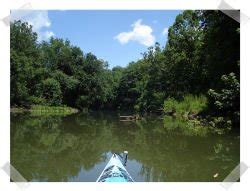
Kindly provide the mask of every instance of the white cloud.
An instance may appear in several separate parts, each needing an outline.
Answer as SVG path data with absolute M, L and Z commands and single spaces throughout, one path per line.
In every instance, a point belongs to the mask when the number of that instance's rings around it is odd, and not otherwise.
M 56 35 L 51 31 L 44 31 L 46 32 L 41 32 L 38 40 L 47 40 Z
M 34 33 L 35 32 L 37 32 L 39 41 L 43 40 L 47 40 L 51 37 L 55 35 L 50 29 L 49 31 L 51 24 L 51 22 L 48 16 L 48 11 L 44 10 L 40 10 L 28 11 L 27 14 L 21 14 L 20 10 L 14 10 L 16 11 L 12 11 L 11 15 L 14 15 L 13 17 L 11 16 L 11 21 L 18 20 L 22 20 L 23 22 L 27 22 L 31 25 L 32 25 Z M 20 15 L 20 17 L 17 16 Z
M 168 28 L 166 28 L 168 27 L 164 28 L 162 34 L 163 36 L 167 36 L 168 34 Z
M 133 24 L 132 25 L 133 28 L 132 31 L 119 33 L 118 35 L 113 38 L 117 39 L 121 44 L 125 44 L 129 42 L 130 41 L 134 41 L 139 43 L 145 46 L 150 46 L 154 45 L 155 39 L 155 38 L 152 34 L 153 31 L 151 27 L 150 26 L 141 24 L 142 20 L 140 19 Z

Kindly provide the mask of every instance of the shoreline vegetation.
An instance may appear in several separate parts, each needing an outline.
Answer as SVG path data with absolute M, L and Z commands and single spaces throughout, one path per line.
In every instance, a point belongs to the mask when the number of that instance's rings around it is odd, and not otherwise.
M 29 108 L 13 107 L 10 109 L 11 113 L 29 113 L 34 116 L 39 116 L 48 115 L 52 116 L 57 115 L 67 115 L 77 113 L 80 111 L 77 109 L 66 106 L 53 106 L 37 105 L 33 105 Z
M 68 114 L 78 111 L 105 110 L 131 110 L 135 113 L 145 114 L 155 112 L 164 115 L 166 123 L 172 123 L 175 118 L 182 122 L 187 123 L 187 127 L 210 127 L 216 129 L 239 129 L 240 125 L 240 24 L 221 12 L 208 10 L 198 11 L 187 10 L 177 16 L 173 25 L 169 27 L 167 44 L 162 47 L 158 42 L 142 54 L 142 58 L 129 64 L 125 67 L 115 67 L 110 69 L 107 62 L 90 53 L 85 53 L 78 47 L 73 45 L 67 40 L 52 37 L 49 41 L 38 42 L 37 35 L 29 24 L 18 21 L 12 22 L 10 26 L 11 47 L 10 52 L 11 74 L 11 112 L 26 110 L 36 115 L 53 114 L 63 113 Z
M 231 124 L 229 125 L 223 124 L 223 129 L 216 120 L 219 120 L 216 118 L 212 118 L 207 114 L 208 104 L 208 98 L 203 95 L 196 96 L 190 95 L 186 95 L 180 102 L 172 98 L 167 99 L 164 103 L 163 110 L 164 111 L 163 118 L 164 128 L 168 130 L 175 130 L 179 129 L 183 133 L 195 135 L 195 134 L 200 135 L 206 135 L 209 131 L 214 132 L 218 134 L 222 134 L 227 131 L 231 129 Z M 225 120 L 224 118 L 221 120 Z

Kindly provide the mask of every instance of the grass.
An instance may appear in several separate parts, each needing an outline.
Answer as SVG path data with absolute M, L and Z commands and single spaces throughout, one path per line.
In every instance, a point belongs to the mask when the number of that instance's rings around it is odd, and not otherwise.
M 167 113 L 172 113 L 173 117 L 169 116 L 164 116 L 164 128 L 169 131 L 175 133 L 179 133 L 190 136 L 204 136 L 208 133 L 209 129 L 208 126 L 201 125 L 201 122 L 195 117 L 191 117 L 191 119 L 190 120 L 190 115 L 195 115 L 195 116 L 205 109 L 207 105 L 207 98 L 203 95 L 198 96 L 190 95 L 185 95 L 181 101 L 176 100 L 172 98 L 167 99 L 164 103 L 164 112 Z
M 187 113 L 190 114 L 197 114 L 206 108 L 207 102 L 207 98 L 203 95 L 198 96 L 190 95 L 186 95 L 183 99 L 184 100 L 178 101 L 172 98 L 167 99 L 164 103 L 164 112 L 166 113 L 170 111 L 175 113 L 178 115 L 183 115 Z
M 27 112 L 27 109 L 19 107 L 13 107 L 10 109 L 11 113 L 20 113 Z
M 78 110 L 67 106 L 48 106 L 36 105 L 32 105 L 29 111 L 30 111 L 32 115 L 66 115 L 78 112 Z
M 30 115 L 37 116 L 50 116 L 67 115 L 75 113 L 79 112 L 78 111 L 77 109 L 66 106 L 52 106 L 36 105 L 32 105 L 30 109 L 20 108 L 13 108 L 12 107 L 11 112 L 15 113 L 28 112 L 32 114 Z

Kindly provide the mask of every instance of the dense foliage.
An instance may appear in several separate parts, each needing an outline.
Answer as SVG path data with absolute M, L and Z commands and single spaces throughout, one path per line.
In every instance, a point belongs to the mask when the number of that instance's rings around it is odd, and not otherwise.
M 164 112 L 166 113 L 170 112 L 180 116 L 181 117 L 185 116 L 190 114 L 195 115 L 203 111 L 206 107 L 207 103 L 207 99 L 204 95 L 200 96 L 187 95 L 182 99 L 184 100 L 178 101 L 172 98 L 168 98 L 168 99 L 164 101 Z
M 232 123 L 235 125 L 239 124 L 240 122 L 240 85 L 239 81 L 234 73 L 230 73 L 229 75 L 223 75 L 221 78 L 222 83 L 223 81 L 223 86 L 217 92 L 211 88 L 208 92 L 209 97 L 210 101 L 210 112 L 215 116 L 220 116 L 215 120 L 216 124 L 216 125 L 220 125 L 223 126 L 227 125 L 230 127 Z
M 90 53 L 84 54 L 77 46 L 72 46 L 68 40 L 66 40 L 51 38 L 49 42 L 37 43 L 37 34 L 32 31 L 32 27 L 25 23 L 17 21 L 11 24 L 11 105 L 13 105 L 28 107 L 32 104 L 65 105 L 76 107 L 81 109 L 86 108 L 100 108 L 109 103 L 110 100 L 113 100 L 114 88 L 118 77 L 109 70 L 107 68 L 107 63 L 99 59 L 94 55 Z
M 225 117 L 234 122 L 239 122 L 239 68 L 236 63 L 240 61 L 240 44 L 239 23 L 219 11 L 185 11 L 177 16 L 175 22 L 168 30 L 168 40 L 166 46 L 162 48 L 157 42 L 154 47 L 150 47 L 147 52 L 143 53 L 143 58 L 135 62 L 131 62 L 126 68 L 116 67 L 110 70 L 107 62 L 99 59 L 91 53 L 83 53 L 79 47 L 74 46 L 67 40 L 52 38 L 47 42 L 37 42 L 37 35 L 28 24 L 17 21 L 11 24 L 11 106 L 29 107 L 34 104 L 47 105 L 65 105 L 82 109 L 97 109 L 101 108 L 124 109 L 132 109 L 142 112 L 154 111 L 162 108 L 165 99 L 174 99 L 179 102 L 188 94 L 200 96 L 202 94 L 208 96 L 208 110 L 213 117 Z

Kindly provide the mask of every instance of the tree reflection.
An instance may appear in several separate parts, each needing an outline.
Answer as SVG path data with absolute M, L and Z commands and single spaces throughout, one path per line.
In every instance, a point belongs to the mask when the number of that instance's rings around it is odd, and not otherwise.
M 187 132 L 181 133 L 180 128 L 176 131 L 168 128 L 164 122 L 155 117 L 148 117 L 142 121 L 124 123 L 119 121 L 116 113 L 110 113 L 77 114 L 65 117 L 34 117 L 27 115 L 19 115 L 11 116 L 11 163 L 28 181 L 68 181 L 75 177 L 79 176 L 80 171 L 84 170 L 86 174 L 90 171 L 98 167 L 94 166 L 108 161 L 108 152 L 120 152 L 124 150 L 129 150 L 129 160 L 134 160 L 142 165 L 132 175 L 135 180 L 141 176 L 146 181 L 214 181 L 213 176 L 215 172 L 221 173 L 216 181 L 221 181 L 232 169 L 239 161 L 239 140 L 236 136 L 224 135 L 223 136 L 206 134 L 202 133 L 200 137 L 196 131 L 194 136 Z M 96 169 L 96 175 L 92 181 L 95 181 L 101 169 Z M 133 171 L 132 167 L 128 166 L 128 171 Z

